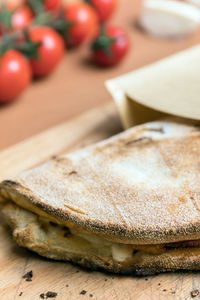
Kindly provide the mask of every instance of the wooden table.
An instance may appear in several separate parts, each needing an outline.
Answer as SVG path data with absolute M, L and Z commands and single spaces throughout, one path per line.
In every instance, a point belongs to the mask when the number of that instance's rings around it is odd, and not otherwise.
M 78 300 L 85 299 L 108 300 L 191 300 L 191 291 L 200 290 L 200 272 L 181 272 L 161 274 L 154 276 L 145 277 L 125 276 L 119 276 L 102 272 L 91 272 L 71 263 L 48 260 L 37 255 L 35 253 L 19 247 L 13 240 L 7 227 L 3 226 L 3 221 L 0 217 L 0 300 L 37 300 L 42 299 L 40 295 L 49 291 L 57 292 L 57 297 L 51 299 L 58 300 Z M 0 152 L 0 180 L 4 179 L 16 174 L 25 169 L 31 167 L 47 159 L 54 154 L 60 154 L 106 138 L 115 134 L 121 130 L 119 118 L 115 106 L 111 103 L 103 107 L 99 107 L 84 114 L 69 122 L 69 121 L 63 123 L 7 149 Z M 22 276 L 31 270 L 33 271 L 33 280 L 27 282 Z M 200 299 L 200 295 L 194 299 L 196 300 Z M 86 293 L 82 294 L 83 289 Z
M 69 51 L 61 64 L 54 74 L 43 80 L 34 82 L 23 96 L 16 101 L 8 105 L 4 105 L 0 106 L 0 150 L 20 141 L 49 127 L 69 119 L 83 111 L 112 100 L 104 86 L 104 81 L 108 79 L 150 63 L 166 56 L 200 42 L 200 30 L 186 39 L 169 41 L 150 37 L 136 28 L 135 23 L 140 10 L 140 0 L 119 0 L 119 7 L 111 23 L 119 24 L 126 28 L 129 33 L 131 39 L 132 45 L 131 51 L 123 63 L 116 67 L 109 69 L 99 69 L 91 65 L 87 60 L 89 56 L 87 45 L 73 51 Z

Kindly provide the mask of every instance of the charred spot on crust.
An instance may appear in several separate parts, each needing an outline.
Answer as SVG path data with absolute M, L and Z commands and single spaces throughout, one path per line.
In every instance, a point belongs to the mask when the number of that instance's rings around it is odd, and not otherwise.
M 155 268 L 150 269 L 146 268 L 136 268 L 136 269 L 132 271 L 132 275 L 133 274 L 137 276 L 151 276 L 159 274 L 163 269 L 156 268 L 154 269 Z
M 146 128 L 146 131 L 150 131 L 157 132 L 163 134 L 165 133 L 163 128 L 161 127 L 159 128 Z
M 83 259 L 79 259 L 74 263 L 77 263 L 84 267 L 85 268 L 89 271 L 97 271 L 99 270 L 99 266 L 96 265 L 96 264 L 89 260 L 85 258 L 81 258 Z M 79 270 L 75 271 L 78 272 L 79 272 Z
M 171 271 L 175 271 L 173 270 L 165 269 L 157 267 L 153 268 L 135 268 L 131 267 L 124 270 L 119 270 L 118 267 L 110 266 L 110 265 L 106 268 L 102 266 L 100 266 L 93 262 L 85 258 L 81 258 L 77 259 L 69 260 L 73 265 L 77 265 L 78 264 L 85 268 L 84 269 L 84 270 L 87 269 L 90 271 L 97 271 L 101 270 L 102 271 L 106 274 L 110 274 L 110 272 L 122 275 L 129 276 L 135 276 L 144 277 L 156 275 L 162 272 Z M 107 277 L 103 280 L 108 281 Z M 160 283 L 157 285 L 161 285 Z M 106 266 L 105 263 L 104 266 Z M 75 271 L 78 272 L 80 271 Z
M 137 249 L 133 250 L 133 255 L 137 254 L 139 251 L 140 250 L 135 250 Z
M 141 142 L 142 141 L 146 140 L 151 141 L 151 138 L 147 137 L 143 137 L 139 138 L 136 139 L 132 140 L 131 140 L 125 143 L 125 145 L 129 146 L 130 145 Z
M 7 184 L 18 186 L 20 184 L 16 182 L 11 180 L 5 180 L 4 182 Z
M 48 223 L 52 226 L 57 227 L 59 225 L 51 221 Z
M 68 159 L 64 157 L 55 155 L 52 156 L 52 160 L 54 160 L 54 161 L 59 163 L 60 162 L 68 161 Z
M 195 240 L 191 241 L 185 241 L 174 243 L 169 243 L 164 246 L 164 249 L 167 250 L 174 250 L 178 249 L 193 248 L 200 247 L 200 240 Z
M 74 170 L 73 170 L 67 174 L 69 175 L 69 176 L 78 174 L 78 172 Z
M 170 245 L 165 245 L 164 248 L 166 250 L 175 250 L 179 248 L 181 247 L 179 247 L 174 245 L 168 244 Z
M 64 232 L 64 237 L 69 237 L 71 234 L 70 229 L 68 227 L 64 226 L 62 228 Z
M 67 226 L 63 226 L 62 229 L 65 231 L 69 231 L 69 228 Z
M 196 130 L 200 131 L 200 123 L 196 124 L 194 126 Z

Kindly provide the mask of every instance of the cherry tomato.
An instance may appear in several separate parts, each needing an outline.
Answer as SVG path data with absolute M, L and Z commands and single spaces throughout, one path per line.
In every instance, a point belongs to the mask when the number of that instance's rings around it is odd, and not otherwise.
M 58 14 L 61 9 L 62 4 L 62 0 L 45 0 L 44 3 L 45 9 L 48 11 L 53 11 L 51 12 Z
M 59 34 L 54 30 L 48 27 L 43 26 L 40 27 L 34 27 L 30 29 L 30 37 L 33 42 L 42 42 L 42 45 L 40 46 L 38 51 L 39 57 L 38 59 L 33 58 L 30 60 L 33 72 L 34 75 L 38 77 L 44 76 L 48 74 L 53 71 L 61 60 L 64 55 L 65 49 L 64 41 L 63 40 Z
M 6 8 L 5 6 L 6 11 L 1 11 L 2 14 L 8 14 L 7 18 L 10 19 L 11 27 L 12 28 L 8 28 L 7 29 L 6 24 L 2 24 L 1 25 L 2 28 L 4 28 L 4 25 L 5 25 L 5 32 L 15 31 L 16 30 L 20 30 L 28 26 L 32 21 L 34 16 L 32 11 L 27 5 L 23 5 L 23 3 L 24 1 L 15 0 L 15 1 L 8 0 L 10 1 L 6 2 Z M 1 32 L 3 29 L 1 29 L 0 30 Z
M 104 22 L 108 20 L 111 16 L 113 13 L 115 9 L 117 4 L 117 0 L 90 0 L 90 2 L 95 9 L 98 15 L 100 22 Z
M 14 30 L 19 30 L 24 28 L 28 26 L 32 21 L 34 16 L 32 11 L 28 6 L 24 5 L 22 6 L 20 6 L 15 12 L 12 17 L 12 26 Z
M 27 59 L 19 52 L 15 50 L 8 50 L 0 59 L 0 102 L 8 102 L 19 96 L 27 87 L 30 83 L 32 75 L 30 65 Z
M 94 41 L 92 45 L 92 58 L 94 62 L 102 66 L 111 66 L 116 64 L 121 61 L 128 51 L 130 44 L 128 36 L 122 28 L 115 26 L 108 26 L 104 35 L 100 34 Z
M 87 39 L 96 33 L 98 26 L 98 20 L 97 15 L 95 11 L 90 5 L 83 3 L 70 3 L 72 4 L 68 4 L 64 10 L 64 14 L 67 21 L 71 22 L 71 24 L 68 31 L 66 39 L 67 39 L 67 44 L 70 46 L 76 46 L 80 44 Z

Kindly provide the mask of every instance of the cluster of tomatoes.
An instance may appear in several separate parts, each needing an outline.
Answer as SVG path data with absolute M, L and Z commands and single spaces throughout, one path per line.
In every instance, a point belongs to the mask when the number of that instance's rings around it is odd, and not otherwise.
M 129 46 L 129 40 L 124 30 L 117 26 L 106 25 L 106 23 L 116 8 L 116 0 L 93 0 L 70 2 L 64 5 L 61 0 L 8 0 L 0 10 L 0 102 L 7 102 L 12 100 L 19 96 L 26 88 L 30 83 L 33 77 L 42 77 L 47 75 L 53 71 L 62 59 L 67 48 L 72 48 L 77 46 L 88 40 L 90 41 L 91 49 L 91 57 L 92 61 L 102 66 L 111 66 L 116 64 L 124 57 L 128 50 Z

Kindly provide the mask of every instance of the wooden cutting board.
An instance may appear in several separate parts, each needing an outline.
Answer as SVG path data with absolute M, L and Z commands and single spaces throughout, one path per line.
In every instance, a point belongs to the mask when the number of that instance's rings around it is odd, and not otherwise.
M 0 227 L 0 300 L 15 300 L 19 299 L 32 300 L 41 299 L 40 294 L 52 291 L 57 293 L 56 300 L 96 299 L 111 300 L 117 299 L 128 300 L 164 300 L 179 299 L 181 300 L 192 299 L 191 292 L 196 289 L 200 289 L 200 273 L 176 273 L 162 274 L 157 276 L 141 278 L 134 277 L 120 276 L 98 272 L 90 272 L 82 269 L 69 263 L 51 261 L 43 258 L 25 249 L 18 247 L 12 240 L 9 230 L 3 223 Z M 65 152 L 103 139 L 115 134 L 121 130 L 120 122 L 116 111 L 113 105 L 108 105 L 90 111 L 71 121 L 52 128 L 42 133 L 16 145 L 0 153 L 0 180 L 4 179 L 16 174 L 25 169 L 32 167 L 56 154 Z M 34 271 L 32 281 L 26 281 L 21 277 L 30 270 Z M 200 299 L 199 295 L 194 299 Z M 85 294 L 80 293 L 85 290 Z

